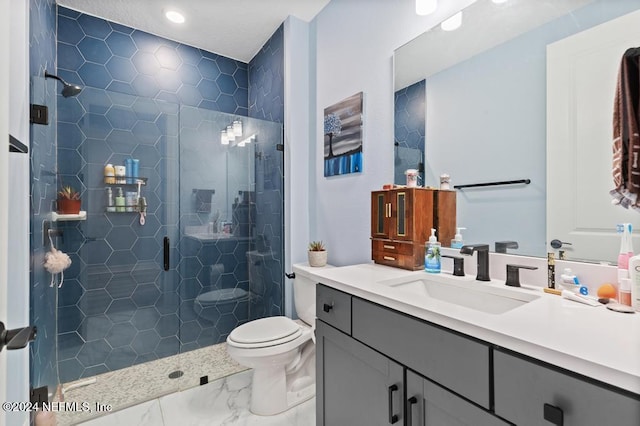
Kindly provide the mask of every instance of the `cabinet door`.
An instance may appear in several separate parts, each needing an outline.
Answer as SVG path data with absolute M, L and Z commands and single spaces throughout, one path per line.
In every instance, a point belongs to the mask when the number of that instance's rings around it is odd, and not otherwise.
M 495 350 L 494 355 L 494 366 L 495 410 L 496 414 L 519 425 L 529 425 L 600 426 L 604 425 L 627 426 L 638 426 L 640 422 L 640 399 L 584 381 L 580 379 L 512 355 Z
M 390 227 L 389 234 L 392 239 L 412 241 L 413 237 L 413 225 L 415 212 L 413 207 L 415 190 L 404 190 L 399 190 L 389 191 L 391 210 Z
M 371 234 L 372 238 L 389 238 L 389 230 L 392 206 L 388 195 L 390 191 L 374 191 L 371 195 Z
M 321 321 L 317 321 L 316 335 L 317 339 L 316 365 L 317 369 L 316 409 L 318 426 L 353 426 L 404 425 L 403 404 L 404 399 L 403 368 L 398 364 L 353 339 Z
M 406 426 L 505 426 L 509 424 L 449 391 L 413 372 L 408 370 L 406 379 L 407 387 L 406 412 Z

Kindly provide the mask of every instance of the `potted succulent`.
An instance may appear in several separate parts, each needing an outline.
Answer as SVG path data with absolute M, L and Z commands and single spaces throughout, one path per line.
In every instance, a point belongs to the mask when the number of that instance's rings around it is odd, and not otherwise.
M 61 214 L 79 214 L 81 206 L 80 193 L 76 191 L 73 187 L 69 186 L 63 186 L 61 190 L 58 191 L 57 206 L 57 212 Z
M 322 241 L 313 241 L 309 244 L 308 251 L 308 261 L 310 266 L 315 267 L 321 267 L 326 265 L 327 261 L 327 251 Z

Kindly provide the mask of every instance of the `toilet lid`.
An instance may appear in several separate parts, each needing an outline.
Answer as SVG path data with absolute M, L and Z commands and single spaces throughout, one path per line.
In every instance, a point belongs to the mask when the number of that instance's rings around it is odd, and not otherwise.
M 244 324 L 236 328 L 230 333 L 229 338 L 233 341 L 242 344 L 254 345 L 266 343 L 274 344 L 276 340 L 278 344 L 287 342 L 296 338 L 301 334 L 301 327 L 289 318 L 282 316 L 277 316 L 254 320 Z
M 247 294 L 247 291 L 243 289 L 239 288 L 229 288 L 227 289 L 222 289 L 214 290 L 204 293 L 200 295 L 196 298 L 199 302 L 204 303 L 211 303 L 227 301 L 244 298 Z

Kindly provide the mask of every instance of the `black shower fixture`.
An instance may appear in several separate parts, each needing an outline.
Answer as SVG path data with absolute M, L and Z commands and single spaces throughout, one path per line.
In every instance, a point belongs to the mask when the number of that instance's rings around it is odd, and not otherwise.
M 78 95 L 81 91 L 82 87 L 75 85 L 70 84 L 66 82 L 61 78 L 55 75 L 49 73 L 45 70 L 45 78 L 53 78 L 63 83 L 64 87 L 61 93 L 65 98 L 74 96 Z

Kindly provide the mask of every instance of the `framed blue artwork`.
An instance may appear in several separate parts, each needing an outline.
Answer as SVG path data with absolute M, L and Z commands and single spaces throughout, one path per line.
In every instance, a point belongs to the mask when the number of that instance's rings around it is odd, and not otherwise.
M 363 141 L 362 136 L 363 114 L 363 91 L 324 109 L 324 177 L 362 172 L 362 151 Z

